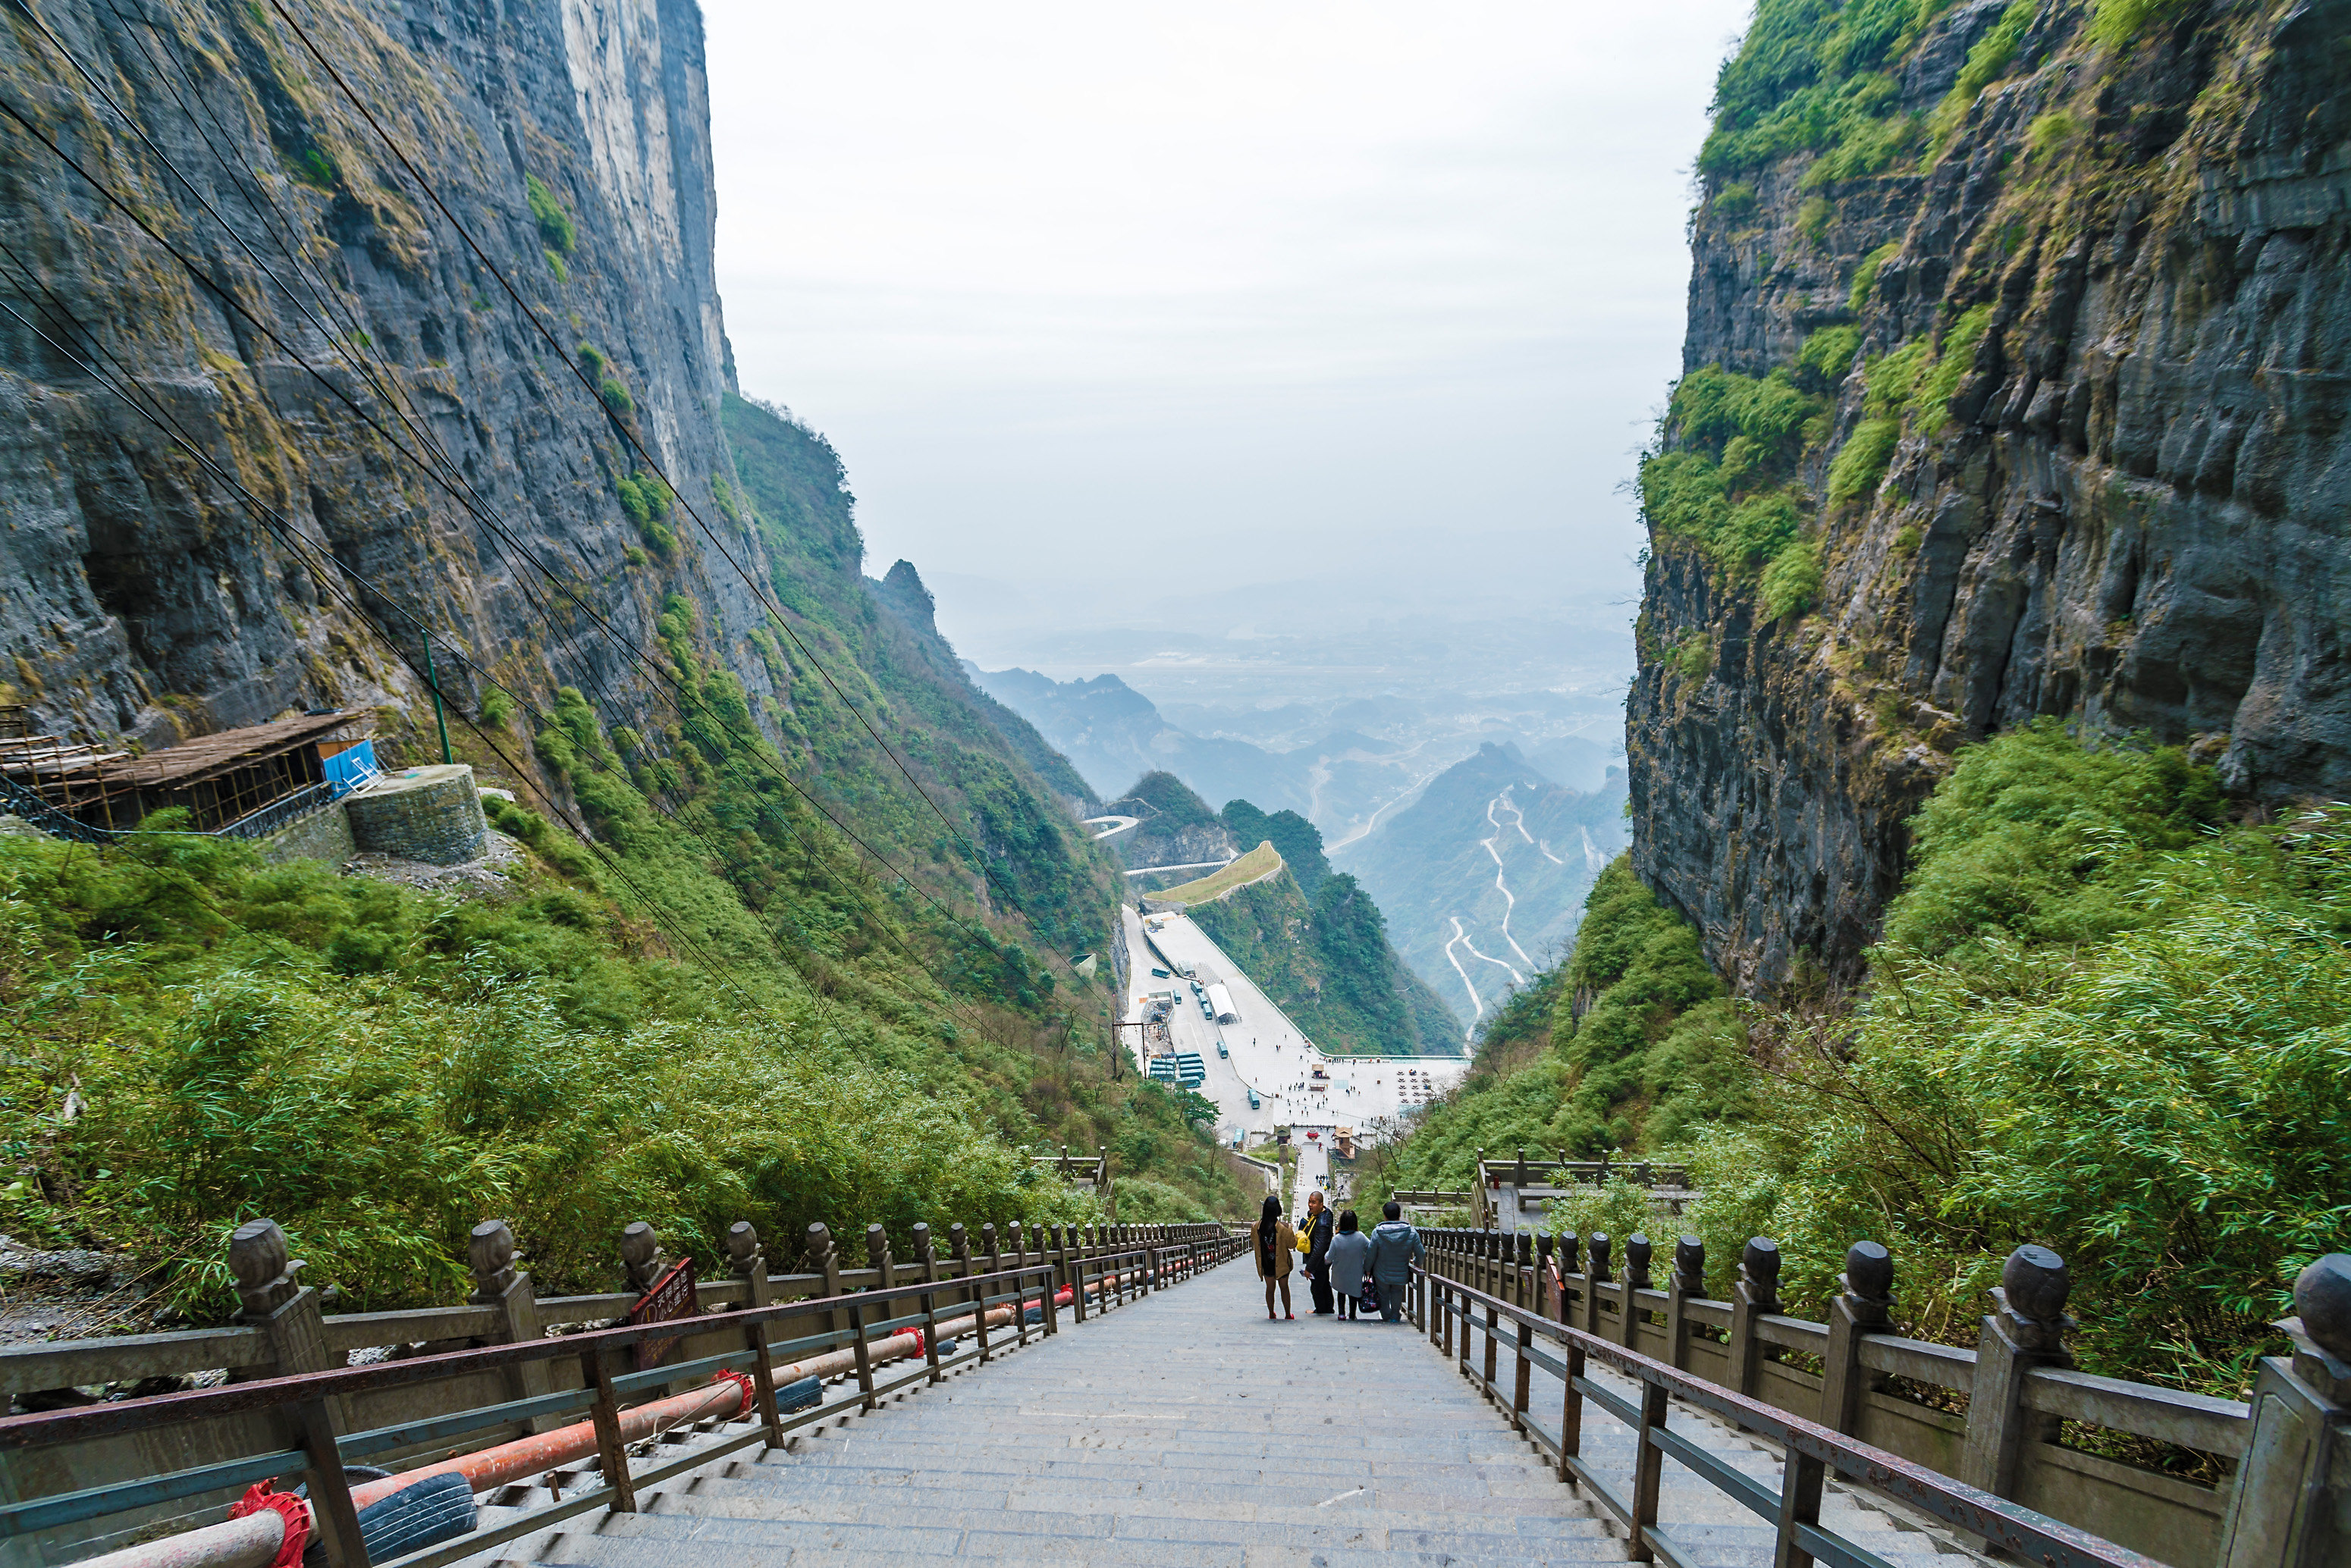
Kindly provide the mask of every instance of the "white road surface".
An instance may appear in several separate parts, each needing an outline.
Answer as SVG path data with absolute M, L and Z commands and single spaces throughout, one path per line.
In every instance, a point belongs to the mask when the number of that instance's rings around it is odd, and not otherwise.
M 1141 1019 L 1150 992 L 1174 990 L 1169 1030 L 1178 1051 L 1198 1053 L 1208 1074 L 1199 1092 L 1219 1105 L 1221 1130 L 1243 1129 L 1255 1143 L 1280 1126 L 1290 1126 L 1301 1162 L 1292 1207 L 1302 1207 L 1305 1195 L 1329 1180 L 1327 1147 L 1342 1125 L 1368 1139 L 1376 1123 L 1411 1113 L 1434 1095 L 1459 1082 L 1469 1063 L 1462 1056 L 1336 1057 L 1324 1054 L 1194 922 L 1179 913 L 1149 916 L 1150 932 L 1135 909 L 1123 909 L 1132 969 L 1125 1019 Z M 1229 988 L 1238 1009 L 1237 1022 L 1219 1026 L 1206 1017 L 1187 980 L 1155 977 L 1153 968 L 1173 969 L 1190 967 L 1202 988 L 1218 981 Z M 1315 1066 L 1323 1067 L 1327 1087 L 1311 1088 Z

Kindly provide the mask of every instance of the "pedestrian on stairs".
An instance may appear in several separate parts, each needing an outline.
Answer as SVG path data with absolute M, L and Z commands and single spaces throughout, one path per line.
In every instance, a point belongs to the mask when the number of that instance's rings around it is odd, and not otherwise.
M 1304 1232 L 1299 1242 L 1304 1252 L 1314 1315 L 1330 1315 L 1335 1311 L 1330 1280 L 1329 1249 L 1333 1235 L 1333 1217 L 1325 1203 L 1322 1192 L 1319 1188 L 1310 1194 Z
M 1425 1248 L 1414 1227 L 1402 1219 L 1400 1203 L 1391 1200 L 1383 1207 L 1384 1220 L 1372 1233 L 1369 1244 L 1369 1270 L 1375 1287 L 1383 1322 L 1397 1322 L 1408 1290 L 1412 1268 L 1425 1260 Z
M 1369 1239 L 1360 1231 L 1357 1213 L 1350 1208 L 1340 1215 L 1336 1232 L 1329 1249 L 1329 1272 L 1332 1288 L 1337 1295 L 1341 1317 L 1351 1321 L 1358 1317 L 1370 1250 Z
M 1274 1300 L 1279 1287 L 1283 1318 L 1294 1321 L 1289 1280 L 1296 1240 L 1296 1231 L 1282 1215 L 1280 1197 L 1269 1195 L 1264 1202 L 1261 1218 L 1255 1230 L 1255 1249 L 1259 1276 L 1264 1282 L 1269 1321 L 1275 1321 Z

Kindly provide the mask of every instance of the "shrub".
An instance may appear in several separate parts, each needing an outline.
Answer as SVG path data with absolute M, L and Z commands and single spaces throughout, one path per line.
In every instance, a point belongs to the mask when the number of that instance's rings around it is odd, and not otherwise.
M 2036 117 L 2028 129 L 2027 142 L 2029 152 L 2034 158 L 2045 159 L 2074 139 L 2079 133 L 2080 126 L 2077 117 L 2067 111 L 2060 110 L 2045 112 Z
M 1851 309 L 1857 313 L 1866 306 L 1872 295 L 1877 277 L 1885 262 L 1900 252 L 1902 243 L 1897 240 L 1885 243 L 1868 254 L 1856 270 L 1848 302 Z
M 1804 538 L 1792 543 L 1775 557 L 1762 573 L 1760 588 L 1760 601 L 1766 622 L 1803 613 L 1815 602 L 1823 578 L 1817 542 Z
M 548 250 L 550 262 L 555 263 L 559 276 L 561 272 L 559 257 L 572 253 L 575 247 L 576 235 L 572 219 L 549 188 L 534 174 L 526 174 L 528 203 Z
M 2180 0 L 2096 0 L 2090 32 L 2093 40 L 2107 50 L 2118 50 L 2134 42 L 2149 25 L 2177 10 Z
M 1824 246 L 1828 228 L 1834 216 L 1834 207 L 1823 197 L 1815 195 L 1807 199 L 1799 210 L 1795 224 L 1798 234 L 1815 249 Z
M 1992 26 L 1971 47 L 1954 85 L 1928 119 L 1928 144 L 1938 158 L 1984 89 L 2004 73 L 2034 15 L 2035 0 L 2013 0 Z
M 1875 492 L 1881 482 L 1900 438 L 1900 422 L 1890 419 L 1865 420 L 1856 426 L 1833 461 L 1829 469 L 1827 496 L 1830 505 L 1840 505 Z
M 1860 344 L 1860 329 L 1851 324 L 1818 329 L 1806 337 L 1798 353 L 1798 368 L 1820 385 L 1831 389 L 1841 383 L 1849 372 Z
M 1949 421 L 1950 398 L 1972 366 L 1975 350 L 1989 327 L 1992 308 L 1988 302 L 1970 308 L 1948 329 L 1931 368 L 1921 376 L 1912 404 L 1921 433 L 1933 433 Z

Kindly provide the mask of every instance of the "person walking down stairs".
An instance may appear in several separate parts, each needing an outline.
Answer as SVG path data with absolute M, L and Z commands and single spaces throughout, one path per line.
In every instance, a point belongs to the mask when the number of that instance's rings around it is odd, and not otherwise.
M 1290 1296 L 1290 1277 L 1297 1239 L 1294 1228 L 1284 1217 L 1279 1197 L 1268 1196 L 1253 1238 L 1259 1275 L 1264 1283 L 1268 1320 L 1275 1320 L 1274 1300 L 1278 1287 L 1281 1303 L 1281 1317 L 1294 1321 Z

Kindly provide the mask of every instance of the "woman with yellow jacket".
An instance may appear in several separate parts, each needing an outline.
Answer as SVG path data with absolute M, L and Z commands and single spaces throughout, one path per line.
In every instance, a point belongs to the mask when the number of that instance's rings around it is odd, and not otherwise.
M 1276 1321 L 1274 1303 L 1277 1286 L 1281 1299 L 1281 1317 L 1293 1321 L 1289 1279 L 1297 1239 L 1295 1230 L 1284 1216 L 1279 1197 L 1270 1195 L 1265 1200 L 1261 1218 L 1254 1228 L 1253 1241 L 1259 1273 L 1264 1283 L 1269 1321 Z

